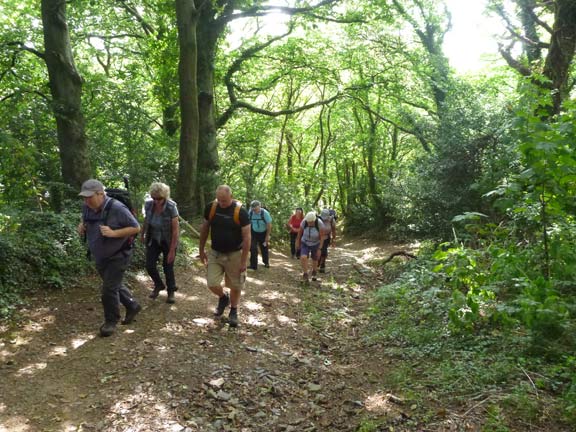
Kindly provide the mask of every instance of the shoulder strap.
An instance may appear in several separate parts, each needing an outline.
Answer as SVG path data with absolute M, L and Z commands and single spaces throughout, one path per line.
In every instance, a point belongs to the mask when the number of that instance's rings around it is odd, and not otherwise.
M 234 201 L 235 205 L 235 207 L 233 217 L 234 222 L 238 225 L 240 225 L 240 212 L 242 205 L 242 203 L 238 201 Z M 219 202 L 215 199 L 212 203 L 212 205 L 209 213 L 208 220 L 210 222 L 214 219 L 216 212 L 217 207 Z
M 240 212 L 242 205 L 242 203 L 238 201 L 235 201 L 236 206 L 235 206 L 233 218 L 234 222 L 238 225 L 240 225 Z
M 114 198 L 110 198 L 109 201 L 104 207 L 102 215 L 102 225 L 107 225 L 107 221 L 110 210 L 115 200 Z
M 209 213 L 208 220 L 210 223 L 214 218 L 215 216 L 218 203 L 217 199 L 212 202 L 212 205 Z

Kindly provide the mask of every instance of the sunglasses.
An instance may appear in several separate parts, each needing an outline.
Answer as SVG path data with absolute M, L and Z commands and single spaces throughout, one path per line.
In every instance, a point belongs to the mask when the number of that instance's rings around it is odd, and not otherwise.
M 160 197 L 153 197 L 151 198 L 155 201 L 160 201 L 164 200 L 164 198 Z

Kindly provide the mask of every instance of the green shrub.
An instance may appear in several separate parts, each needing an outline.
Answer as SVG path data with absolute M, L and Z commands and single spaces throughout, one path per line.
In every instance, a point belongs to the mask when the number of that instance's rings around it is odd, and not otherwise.
M 73 212 L 58 214 L 47 212 L 23 212 L 9 215 L 2 213 L 0 221 L 0 318 L 10 314 L 21 299 L 23 293 L 30 290 L 43 289 L 62 288 L 88 268 L 85 248 L 75 231 L 80 218 L 79 214 Z

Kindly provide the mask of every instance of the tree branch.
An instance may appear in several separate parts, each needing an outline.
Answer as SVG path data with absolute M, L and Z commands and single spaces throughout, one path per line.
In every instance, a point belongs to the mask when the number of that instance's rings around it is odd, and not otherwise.
M 120 4 L 122 8 L 135 18 L 140 24 L 145 33 L 149 36 L 152 34 L 156 33 L 154 27 L 147 23 L 144 19 L 135 8 L 127 4 L 125 0 L 117 0 Z
M 25 42 L 17 41 L 9 41 L 11 42 L 6 42 L 5 45 L 10 46 L 15 46 L 19 48 L 19 50 L 23 51 L 27 51 L 35 55 L 43 60 L 45 60 L 45 54 L 33 48 L 26 46 Z
M 305 15 L 322 21 L 340 23 L 359 23 L 364 22 L 364 20 L 356 19 L 333 18 L 310 13 L 310 12 L 325 6 L 337 3 L 341 0 L 323 0 L 317 4 L 307 7 L 296 8 L 281 6 L 270 6 L 266 5 L 262 6 L 254 6 L 240 12 L 227 14 L 223 14 L 219 20 L 226 22 L 241 18 L 266 16 L 271 12 L 278 12 L 289 16 L 300 15 Z
M 80 35 L 81 37 L 90 38 L 95 38 L 105 40 L 110 40 L 124 38 L 133 38 L 144 39 L 144 36 L 140 35 L 141 34 L 129 33 L 114 35 L 103 35 L 92 33 L 86 33 L 88 34 Z
M 506 61 L 510 67 L 514 69 L 522 75 L 527 77 L 531 75 L 532 71 L 517 60 L 513 57 L 510 51 L 511 47 L 504 48 L 500 43 L 499 45 L 499 51 L 502 56 Z
M 361 107 L 370 114 L 375 116 L 381 120 L 394 126 L 403 132 L 413 136 L 420 142 L 424 150 L 428 153 L 432 152 L 431 151 L 430 145 L 423 135 L 416 130 L 411 130 L 402 126 L 395 121 L 388 118 L 375 111 L 362 100 L 356 96 L 348 96 L 360 103 Z
M 328 99 L 315 102 L 291 109 L 286 109 L 278 111 L 272 111 L 263 109 L 242 101 L 236 101 L 236 103 L 230 106 L 220 117 L 217 122 L 217 128 L 222 127 L 232 116 L 236 110 L 243 108 L 251 112 L 277 118 L 278 116 L 295 114 L 315 107 L 329 104 L 341 97 L 341 93 L 339 93 Z
M 39 96 L 45 100 L 45 101 L 50 102 L 51 99 L 43 93 L 37 90 L 20 90 L 22 91 L 15 92 L 5 96 L 4 97 L 0 99 L 0 103 L 5 101 L 13 97 L 17 96 L 21 94 L 35 94 Z
M 553 29 L 535 13 L 533 9 L 531 9 L 527 12 L 529 12 L 533 20 L 537 23 L 542 27 L 551 35 L 553 34 Z

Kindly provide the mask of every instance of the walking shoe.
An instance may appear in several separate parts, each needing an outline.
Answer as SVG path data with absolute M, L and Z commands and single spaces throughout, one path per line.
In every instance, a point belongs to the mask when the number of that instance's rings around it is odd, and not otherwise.
M 228 305 L 230 301 L 229 296 L 228 294 L 224 294 L 223 296 L 219 298 L 218 304 L 216 310 L 215 308 L 214 315 L 217 317 L 221 316 L 224 312 L 225 309 Z
M 142 309 L 143 308 L 139 305 L 138 304 L 135 308 L 127 310 L 126 313 L 124 320 L 120 324 L 125 325 L 129 324 L 134 321 L 134 320 L 136 316 Z
M 154 289 L 150 295 L 149 296 L 150 299 L 156 299 L 159 295 L 159 294 L 162 289 L 160 288 L 154 288 Z
M 265 264 L 265 268 L 270 268 L 270 265 L 269 264 Z
M 100 328 L 100 336 L 103 337 L 108 337 L 112 335 L 115 332 L 116 328 L 116 323 L 110 322 L 105 322 Z
M 174 304 L 175 302 L 175 295 L 173 291 L 169 292 L 167 298 L 166 303 L 170 304 Z
M 312 278 L 311 276 L 312 281 L 316 281 L 317 279 L 316 275 L 316 271 L 314 271 L 316 270 L 312 271 Z
M 231 308 L 229 313 L 228 320 L 230 327 L 236 328 L 238 325 L 238 319 L 237 312 L 237 308 Z
M 325 269 L 326 268 L 322 267 L 319 269 L 319 273 L 325 273 Z

